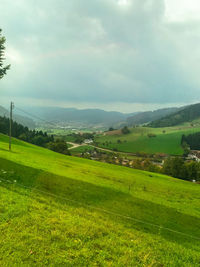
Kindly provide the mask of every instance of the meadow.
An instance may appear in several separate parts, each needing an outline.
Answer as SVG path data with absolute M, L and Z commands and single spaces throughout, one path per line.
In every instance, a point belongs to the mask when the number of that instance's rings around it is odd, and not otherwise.
M 187 135 L 188 134 L 198 132 L 200 131 L 199 125 L 196 127 L 192 127 L 188 125 L 181 125 L 174 127 L 156 128 L 142 127 L 130 128 L 131 132 L 128 134 L 120 134 L 112 135 L 112 133 L 103 135 L 96 136 L 95 141 L 98 142 L 98 146 L 101 147 L 111 149 L 117 149 L 118 151 L 131 153 L 144 152 L 150 154 L 159 153 L 163 153 L 173 155 L 183 155 L 183 150 L 181 146 L 181 138 L 183 134 Z M 148 137 L 148 134 L 154 134 L 156 137 Z
M 200 240 L 200 186 L 195 184 L 159 174 L 151 173 L 114 165 L 64 155 L 14 139 L 13 140 L 12 153 L 8 151 L 8 137 L 0 134 L 0 266 L 122 266 L 199 266 Z
M 70 153 L 73 155 L 80 154 L 84 152 L 91 151 L 95 150 L 94 149 L 94 147 L 89 145 L 83 145 L 72 149 L 70 149 Z

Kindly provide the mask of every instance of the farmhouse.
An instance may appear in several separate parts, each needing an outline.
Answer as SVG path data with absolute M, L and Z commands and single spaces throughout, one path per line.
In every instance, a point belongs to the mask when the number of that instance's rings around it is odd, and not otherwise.
M 84 142 L 85 144 L 89 144 L 93 143 L 93 140 L 91 139 L 85 139 Z

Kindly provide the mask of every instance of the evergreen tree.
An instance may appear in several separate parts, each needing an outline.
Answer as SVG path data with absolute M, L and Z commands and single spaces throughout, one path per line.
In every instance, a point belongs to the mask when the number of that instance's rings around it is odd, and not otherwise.
M 3 61 L 5 60 L 4 55 L 5 51 L 5 47 L 4 45 L 6 40 L 4 36 L 1 35 L 2 30 L 0 28 L 0 78 L 1 80 L 4 76 L 4 74 L 5 76 L 8 69 L 9 71 L 10 65 L 4 66 Z

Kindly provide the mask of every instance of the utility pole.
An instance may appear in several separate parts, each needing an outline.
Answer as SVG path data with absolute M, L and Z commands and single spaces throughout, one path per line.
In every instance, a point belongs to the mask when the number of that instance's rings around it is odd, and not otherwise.
M 11 145 L 12 131 L 12 114 L 14 106 L 14 104 L 12 101 L 10 104 L 10 122 L 9 137 L 9 149 L 11 152 Z

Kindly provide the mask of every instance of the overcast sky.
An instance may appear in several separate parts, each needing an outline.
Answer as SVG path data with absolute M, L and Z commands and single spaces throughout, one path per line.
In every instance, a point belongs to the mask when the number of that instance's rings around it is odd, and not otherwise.
M 48 105 L 86 108 L 90 107 L 103 108 L 107 110 L 118 110 L 124 112 L 133 112 L 139 110 L 147 110 L 161 107 L 181 105 L 200 101 L 200 0 L 58 0 L 0 0 L 1 13 L 0 20 L 0 27 L 7 39 L 6 46 L 6 59 L 12 66 L 7 76 L 0 81 L 0 104 L 6 105 L 12 99 L 19 105 Z

